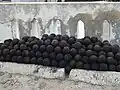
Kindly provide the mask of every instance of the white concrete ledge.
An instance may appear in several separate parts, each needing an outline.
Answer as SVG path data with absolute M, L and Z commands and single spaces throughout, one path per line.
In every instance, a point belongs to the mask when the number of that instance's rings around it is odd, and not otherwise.
M 60 68 L 46 67 L 41 65 L 37 65 L 23 64 L 12 63 L 6 62 L 0 62 L 0 72 L 6 72 L 15 74 L 18 73 L 16 74 L 31 75 L 37 76 L 39 77 L 49 79 L 65 79 L 65 72 L 63 68 L 59 69 Z M 120 85 L 120 72 L 112 72 L 104 71 L 106 72 L 102 71 L 90 71 L 78 69 L 72 69 L 71 71 L 68 79 L 70 80 L 77 81 L 81 81 L 94 84 L 103 85 Z
M 13 73 L 17 73 L 29 75 L 27 74 L 33 74 L 33 72 L 36 68 L 38 66 L 34 65 L 22 64 L 13 63 L 5 62 L 0 62 L 0 71 L 4 72 Z
M 46 78 L 55 79 L 56 78 L 61 79 L 65 79 L 65 72 L 64 68 L 56 68 L 50 67 L 40 66 L 39 69 L 39 73 L 36 75 Z
M 65 77 L 65 72 L 63 68 L 59 69 L 60 68 L 47 67 L 40 65 L 34 65 L 30 64 L 32 65 L 28 64 L 21 64 L 6 62 L 0 62 L 0 72 L 5 72 L 12 73 L 17 74 L 15 73 L 26 75 L 33 75 L 44 78 L 53 79 L 64 79 Z
M 69 77 L 69 80 L 80 81 L 81 81 L 94 84 L 103 85 L 120 85 L 120 72 L 114 72 L 110 71 L 112 72 L 104 71 L 90 71 L 78 69 L 75 69 L 71 70 Z

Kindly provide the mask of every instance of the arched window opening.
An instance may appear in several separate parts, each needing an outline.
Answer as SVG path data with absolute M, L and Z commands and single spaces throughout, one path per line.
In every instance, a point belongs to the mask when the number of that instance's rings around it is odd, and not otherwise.
M 106 19 L 103 23 L 103 35 L 102 36 L 103 40 L 108 40 L 109 41 L 113 39 L 114 39 L 114 35 L 112 31 L 112 27 L 110 23 L 109 25 L 109 23 Z
M 52 20 L 46 32 L 46 29 L 45 32 L 47 34 L 55 33 L 56 34 L 61 34 L 61 24 L 60 20 L 58 20 L 54 21 L 56 20 Z
M 57 34 L 61 34 L 61 24 L 60 20 L 56 20 L 55 25 L 55 32 L 53 33 Z
M 85 37 L 85 35 L 84 24 L 80 19 L 77 24 L 77 28 L 76 37 L 80 39 Z
M 55 25 L 54 20 L 52 20 L 49 26 L 49 30 L 48 28 L 49 31 L 47 31 L 47 34 L 50 34 L 55 32 Z
M 37 20 L 35 19 L 32 20 L 32 25 L 31 36 L 35 36 L 39 38 L 40 36 L 40 26 Z

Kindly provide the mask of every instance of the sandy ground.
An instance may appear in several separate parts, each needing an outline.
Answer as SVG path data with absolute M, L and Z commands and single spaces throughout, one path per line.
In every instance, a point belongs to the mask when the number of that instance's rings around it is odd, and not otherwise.
M 120 90 L 119 87 L 120 89 L 120 86 L 103 86 L 93 85 L 88 83 L 80 82 L 70 81 L 66 79 L 67 80 L 57 80 L 43 79 L 38 77 L 32 76 L 28 76 L 17 74 L 12 74 L 0 72 L 0 90 L 116 90 Z

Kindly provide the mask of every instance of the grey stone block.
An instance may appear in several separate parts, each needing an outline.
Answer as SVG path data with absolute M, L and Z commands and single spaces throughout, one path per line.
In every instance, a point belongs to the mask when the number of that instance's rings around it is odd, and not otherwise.
M 54 78 L 59 79 L 64 79 L 65 77 L 65 72 L 64 68 L 57 68 L 51 67 L 53 68 L 50 67 L 40 66 L 38 76 L 40 76 L 44 78 L 56 79 Z
M 25 64 L 21 64 L 6 62 L 0 62 L 0 72 L 5 72 L 12 73 L 16 74 L 17 73 L 25 75 L 33 75 L 44 78 L 57 79 L 55 78 L 60 79 L 64 79 L 65 77 L 65 73 L 64 68 L 60 68 L 59 70 L 59 68 L 47 67 L 40 65 L 35 65 Z
M 110 72 L 106 71 L 90 71 L 78 69 L 74 69 L 72 70 L 71 71 L 69 76 L 69 80 L 80 81 L 81 81 L 94 84 L 103 85 L 119 85 L 120 83 L 120 72 L 114 72 L 110 71 L 112 72 L 108 71 Z
M 5 72 L 11 73 L 15 73 L 26 74 L 24 75 L 28 74 L 26 75 L 30 74 L 34 74 L 33 73 L 37 66 L 35 65 L 21 64 L 13 63 L 5 62 L 1 62 L 0 65 L 0 71 Z

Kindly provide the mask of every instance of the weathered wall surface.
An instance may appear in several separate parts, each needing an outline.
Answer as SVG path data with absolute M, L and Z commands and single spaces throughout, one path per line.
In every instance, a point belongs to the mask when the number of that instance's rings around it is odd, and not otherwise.
M 85 35 L 87 35 L 92 36 L 92 35 L 96 36 L 101 39 L 107 39 L 113 43 L 119 43 L 119 37 L 120 33 L 119 29 L 120 23 L 120 4 L 118 3 L 87 3 L 66 3 L 56 4 L 58 3 L 51 4 L 53 3 L 48 4 L 42 3 L 44 4 L 38 3 L 40 4 L 14 4 L 6 5 L 8 4 L 0 5 L 0 23 L 1 30 L 5 31 L 10 35 L 6 35 L 4 38 L 12 37 L 15 38 L 15 37 L 20 38 L 25 35 L 35 35 L 39 37 L 44 33 L 48 33 L 65 34 L 77 36 L 76 33 L 78 29 L 77 30 L 78 21 L 80 21 L 81 20 L 84 24 L 84 29 Z M 3 35 L 1 35 L 0 39 L 3 40 L 3 36 L 5 34 L 0 33 Z M 9 29 L 9 34 L 8 32 Z M 4 24 L 4 28 L 3 26 Z
M 87 35 L 92 36 L 92 35 L 96 36 L 100 39 L 107 39 L 113 43 L 120 43 L 120 33 L 119 29 L 120 23 L 120 4 L 118 3 L 111 4 L 103 3 L 87 3 L 89 4 L 83 3 L 59 3 L 61 4 L 53 3 L 55 4 L 49 3 L 42 3 L 38 3 L 34 4 L 0 4 L 0 29 L 1 31 L 0 36 L 0 40 L 2 41 L 7 38 L 20 38 L 25 35 L 30 35 L 30 36 L 34 35 L 40 38 L 43 33 L 49 33 L 64 34 L 73 35 L 77 37 L 81 34 L 78 34 L 77 36 L 77 32 L 82 32 L 81 30 L 85 31 L 85 35 Z M 118 72 L 100 72 L 81 70 L 72 70 L 69 76 L 70 77 L 65 77 L 65 74 L 64 69 L 57 69 L 41 67 L 33 65 L 22 65 L 10 63 L 0 63 L 0 90 L 119 90 L 120 86 L 120 73 Z M 83 28 L 78 28 L 78 26 L 81 27 L 85 27 Z M 63 80 L 58 80 L 58 79 L 62 79 Z M 52 80 L 48 79 L 52 78 Z M 91 85 L 91 83 L 93 84 L 95 85 Z M 79 23 L 80 20 L 80 25 Z M 42 79 L 45 78 L 47 79 Z

